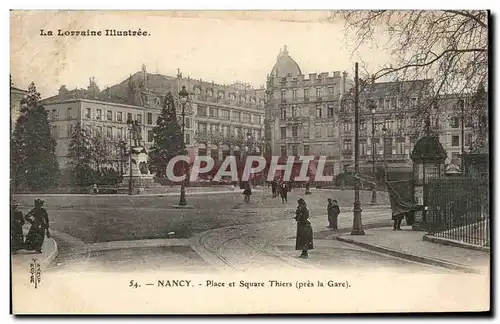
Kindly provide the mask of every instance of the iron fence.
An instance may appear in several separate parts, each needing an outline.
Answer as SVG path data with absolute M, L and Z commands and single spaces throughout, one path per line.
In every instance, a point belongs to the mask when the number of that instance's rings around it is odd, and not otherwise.
M 435 236 L 480 246 L 490 246 L 490 222 L 489 199 L 489 178 L 485 176 L 476 178 L 466 177 L 428 180 L 428 209 L 427 213 L 428 229 L 428 234 Z

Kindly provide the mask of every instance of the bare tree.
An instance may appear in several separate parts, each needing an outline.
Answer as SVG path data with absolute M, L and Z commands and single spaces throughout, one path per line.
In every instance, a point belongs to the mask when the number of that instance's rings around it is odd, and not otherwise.
M 444 95 L 454 94 L 459 98 L 466 98 L 477 104 L 466 105 L 465 115 L 472 119 L 473 131 L 484 132 L 481 121 L 487 120 L 487 105 L 478 105 L 479 100 L 474 99 L 481 88 L 487 86 L 488 74 L 488 12 L 467 10 L 417 11 L 400 11 L 378 10 L 374 11 L 335 11 L 330 19 L 335 20 L 341 19 L 345 24 L 345 36 L 347 41 L 353 42 L 353 54 L 358 53 L 360 47 L 370 44 L 373 51 L 387 51 L 394 60 L 375 71 L 366 71 L 366 79 L 370 77 L 377 81 L 386 80 L 396 81 L 426 79 L 431 80 L 430 88 L 413 89 L 409 91 L 423 91 L 422 95 L 425 99 L 415 111 L 415 116 L 428 117 L 433 108 L 438 108 L 439 98 Z M 477 136 L 476 147 L 485 147 L 485 135 Z

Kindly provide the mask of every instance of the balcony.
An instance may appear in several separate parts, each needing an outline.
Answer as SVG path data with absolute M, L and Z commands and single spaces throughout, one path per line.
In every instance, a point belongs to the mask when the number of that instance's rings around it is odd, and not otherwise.
M 317 97 L 316 100 L 317 101 L 321 102 L 322 101 L 322 97 Z
M 377 154 L 375 157 L 376 161 L 379 162 L 387 161 L 388 162 L 405 162 L 409 160 L 410 159 L 409 155 L 405 154 L 386 154 L 385 156 L 382 154 Z M 372 155 L 368 155 L 364 154 L 366 155 L 360 155 L 360 159 L 366 162 L 371 162 L 373 161 L 373 157 Z
M 353 150 L 351 149 L 347 150 L 342 150 L 341 153 L 344 158 L 351 158 L 353 154 Z

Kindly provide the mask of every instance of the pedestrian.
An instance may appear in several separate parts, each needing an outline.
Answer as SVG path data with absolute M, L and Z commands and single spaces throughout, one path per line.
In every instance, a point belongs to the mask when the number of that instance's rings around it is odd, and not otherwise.
M 401 213 L 401 214 L 394 215 L 392 216 L 393 224 L 393 229 L 394 231 L 399 230 L 401 230 L 401 223 L 404 217 L 405 217 L 405 213 Z
M 288 189 L 287 184 L 284 182 L 282 182 L 280 189 L 280 194 L 282 201 L 282 203 L 287 203 L 287 199 Z
M 24 244 L 24 238 L 23 231 L 22 227 L 25 223 L 22 212 L 16 209 L 19 207 L 19 203 L 14 200 L 11 204 L 11 209 L 10 213 L 11 221 L 11 253 L 16 254 L 18 250 L 22 249 Z
M 271 183 L 272 194 L 272 198 L 276 198 L 277 194 L 277 183 L 275 179 L 273 179 L 273 181 Z
M 305 194 L 307 195 L 311 195 L 310 186 L 310 184 L 308 183 L 306 183 L 305 190 Z
M 308 250 L 312 250 L 314 248 L 313 243 L 313 233 L 310 221 L 309 220 L 309 212 L 306 203 L 301 197 L 298 202 L 295 219 L 297 223 L 296 248 L 294 249 L 302 251 L 300 258 L 308 259 Z
M 250 195 L 252 195 L 250 184 L 248 182 L 245 184 L 245 188 L 243 192 L 244 196 L 244 202 L 249 203 L 250 201 Z
M 97 195 L 99 191 L 97 186 L 98 185 L 94 183 L 93 187 L 92 191 L 93 189 L 93 194 L 96 195 Z
M 333 200 L 329 198 L 328 200 L 328 204 L 327 209 L 329 225 L 328 227 L 333 229 L 334 230 L 338 230 L 338 217 L 340 213 L 340 208 L 339 208 L 337 200 Z
M 33 250 L 37 253 L 42 253 L 42 247 L 44 240 L 46 234 L 48 238 L 50 238 L 49 225 L 49 221 L 47 212 L 43 206 L 44 201 L 40 199 L 36 199 L 34 203 L 35 207 L 24 217 L 26 221 L 31 224 L 29 231 L 26 237 L 25 246 L 25 250 Z

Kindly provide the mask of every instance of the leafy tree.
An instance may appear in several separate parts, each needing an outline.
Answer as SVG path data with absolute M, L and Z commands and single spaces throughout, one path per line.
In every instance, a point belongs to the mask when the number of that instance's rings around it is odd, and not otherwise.
M 471 152 L 482 153 L 488 152 L 488 136 L 489 132 L 488 117 L 488 109 L 484 109 L 488 106 L 488 98 L 483 84 L 480 84 L 475 94 L 472 98 L 469 110 L 471 112 L 468 117 L 472 117 L 470 121 L 470 125 L 475 131 L 476 135 L 474 143 L 472 143 Z
M 98 171 L 108 163 L 110 155 L 108 142 L 104 136 L 100 132 L 96 132 L 90 139 L 91 155 L 91 160 L 94 166 L 94 169 Z
M 174 98 L 170 92 L 165 95 L 162 111 L 157 120 L 157 125 L 153 129 L 154 144 L 150 153 L 151 163 L 156 170 L 158 176 L 162 176 L 166 170 L 166 166 L 171 158 L 180 154 L 185 154 L 185 147 L 182 135 L 182 131 L 177 119 Z
M 78 122 L 75 127 L 71 137 L 68 153 L 68 157 L 71 159 L 73 180 L 76 185 L 90 185 L 95 181 L 94 173 L 90 165 L 92 158 L 92 151 L 90 139 L 90 134 L 82 126 L 80 122 Z
M 406 89 L 410 92 L 421 91 L 420 97 L 427 97 L 415 110 L 413 117 L 420 118 L 422 132 L 424 125 L 423 118 L 427 118 L 438 105 L 440 96 L 447 94 L 455 94 L 462 100 L 474 95 L 481 84 L 486 86 L 488 78 L 488 12 L 484 10 L 419 10 L 409 11 L 381 10 L 369 10 L 365 11 L 340 11 L 333 14 L 330 21 L 343 21 L 345 25 L 345 34 L 347 42 L 354 46 L 353 55 L 359 56 L 358 50 L 363 46 L 370 46 L 370 51 L 378 51 L 391 54 L 390 63 L 380 67 L 368 69 L 367 65 L 363 65 L 366 75 L 365 79 L 382 80 L 414 80 L 428 78 L 431 84 L 425 87 L 415 82 L 417 89 Z M 481 121 L 488 107 L 484 105 L 466 105 L 465 112 L 473 121 L 473 132 L 480 131 Z M 363 88 L 362 81 L 359 88 Z
M 59 168 L 55 153 L 56 143 L 51 133 L 47 112 L 40 104 L 41 95 L 37 92 L 35 84 L 32 82 L 29 87 L 27 96 L 22 102 L 22 108 L 13 133 L 11 144 L 11 163 L 14 173 L 16 189 L 19 186 L 37 190 L 48 188 L 56 184 L 59 177 Z

